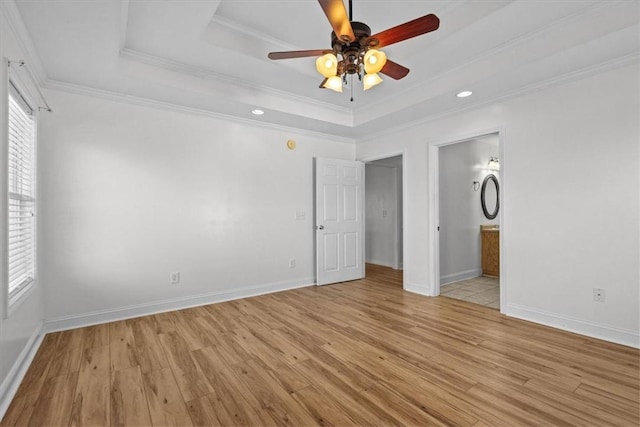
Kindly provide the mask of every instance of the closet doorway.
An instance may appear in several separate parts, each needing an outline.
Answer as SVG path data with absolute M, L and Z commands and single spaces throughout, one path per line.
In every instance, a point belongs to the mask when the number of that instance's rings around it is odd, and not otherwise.
M 401 270 L 403 266 L 403 155 L 396 155 L 366 162 L 365 167 L 365 263 Z

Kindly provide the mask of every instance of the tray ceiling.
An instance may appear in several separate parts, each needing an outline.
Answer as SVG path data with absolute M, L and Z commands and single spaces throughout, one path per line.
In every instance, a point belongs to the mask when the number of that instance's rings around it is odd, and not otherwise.
M 383 49 L 389 58 L 412 70 L 404 80 L 388 79 L 366 93 L 354 84 L 354 101 L 350 103 L 348 89 L 341 94 L 317 88 L 322 78 L 315 70 L 315 58 L 272 61 L 266 58 L 269 51 L 329 48 L 331 27 L 316 1 L 231 0 L 213 1 L 151 1 L 133 0 L 53 1 L 11 0 L 9 6 L 16 9 L 43 71 L 45 86 L 124 95 L 207 112 L 293 127 L 359 140 L 388 128 L 482 104 L 607 67 L 638 60 L 640 3 L 633 1 L 476 1 L 454 0 L 432 1 L 353 1 L 354 19 L 368 24 L 374 33 L 429 13 L 436 13 L 442 22 L 439 30 Z M 461 99 L 454 95 L 465 88 L 473 91 L 472 97 Z M 249 114 L 256 106 L 267 112 L 258 118 Z

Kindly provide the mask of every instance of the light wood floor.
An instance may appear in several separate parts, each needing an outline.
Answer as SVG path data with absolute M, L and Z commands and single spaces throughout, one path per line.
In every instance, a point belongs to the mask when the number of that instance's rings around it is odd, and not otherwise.
M 639 354 L 637 350 L 501 316 L 496 310 L 448 298 L 429 298 L 401 291 L 401 272 L 368 265 L 368 279 L 317 288 L 312 287 L 47 335 L 1 425 L 298 425 L 434 425 L 505 426 L 526 425 L 637 426 L 639 422 Z

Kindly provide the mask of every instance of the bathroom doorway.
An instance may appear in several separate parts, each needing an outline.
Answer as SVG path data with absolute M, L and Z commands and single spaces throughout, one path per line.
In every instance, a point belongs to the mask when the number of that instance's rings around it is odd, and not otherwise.
M 500 190 L 500 140 L 498 132 L 442 145 L 437 147 L 438 240 L 439 295 L 462 300 L 500 310 L 501 299 L 500 278 Z

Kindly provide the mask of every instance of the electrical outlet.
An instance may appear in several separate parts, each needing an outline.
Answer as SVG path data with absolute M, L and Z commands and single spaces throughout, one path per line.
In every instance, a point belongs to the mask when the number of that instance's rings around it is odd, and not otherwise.
M 597 302 L 605 302 L 605 289 L 595 288 L 593 290 L 593 300 Z
M 296 262 L 295 258 L 291 258 L 290 260 L 289 258 L 289 268 L 292 269 L 296 267 Z
M 170 275 L 170 283 L 173 284 L 179 284 L 180 282 L 180 272 L 171 272 Z

